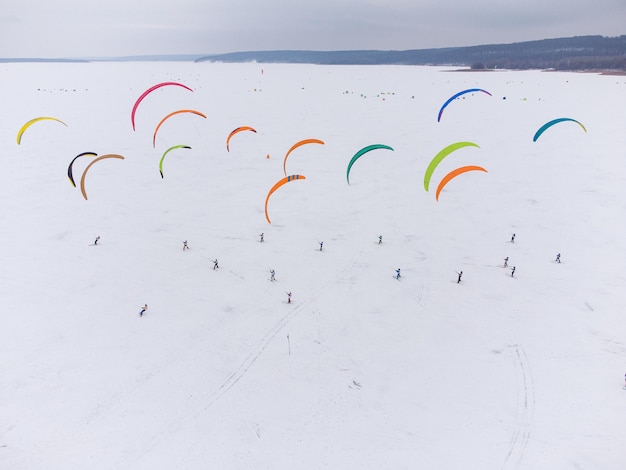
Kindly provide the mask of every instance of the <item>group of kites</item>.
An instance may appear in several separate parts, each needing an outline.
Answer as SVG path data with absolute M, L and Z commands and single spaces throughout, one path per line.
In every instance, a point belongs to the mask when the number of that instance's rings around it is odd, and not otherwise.
M 287 159 L 294 150 L 304 145 L 313 144 L 325 144 L 322 140 L 310 138 L 302 140 L 294 144 L 287 152 L 283 161 L 283 168 L 284 176 L 271 187 L 266 197 L 265 204 L 265 215 L 267 222 L 272 224 L 268 213 L 268 205 L 270 197 L 274 192 L 287 183 L 298 180 L 306 179 L 305 175 L 297 174 L 287 175 L 286 167 Z M 84 200 L 88 199 L 85 187 L 85 178 L 90 168 L 99 161 L 110 159 L 118 159 L 123 160 L 124 156 L 117 154 L 108 154 L 99 156 L 93 152 L 84 152 L 75 156 L 68 165 L 67 174 L 71 184 L 76 188 L 76 184 L 73 174 L 73 164 L 78 158 L 89 157 L 93 160 L 85 167 L 80 180 L 80 187 Z M 438 165 L 450 154 L 465 147 L 479 147 L 475 142 L 461 141 L 450 144 L 436 154 L 427 167 L 424 176 L 424 190 L 429 191 L 431 178 Z M 168 81 L 156 84 L 143 92 L 134 103 L 131 112 L 131 123 L 134 132 L 136 130 L 135 121 L 135 115 L 140 104 L 146 97 L 159 88 L 172 86 L 181 87 L 193 93 L 191 88 L 179 82 Z M 453 179 L 462 174 L 473 171 L 488 172 L 484 167 L 473 165 L 458 167 L 445 175 L 437 186 L 435 197 L 437 201 L 443 188 Z M 394 151 L 392 147 L 382 144 L 371 144 L 360 149 L 352 157 L 347 165 L 346 176 L 347 183 L 350 184 L 350 171 L 357 160 L 370 152 L 378 150 L 385 150 Z M 437 121 L 440 122 L 444 111 L 450 104 L 464 95 L 479 93 L 492 96 L 488 91 L 480 88 L 469 88 L 455 94 L 445 101 L 438 112 Z M 154 131 L 152 142 L 155 149 L 158 131 L 170 118 L 185 113 L 190 113 L 206 119 L 205 114 L 193 109 L 180 109 L 167 114 L 157 125 Z M 538 129 L 533 137 L 533 142 L 537 141 L 544 132 L 556 124 L 567 122 L 577 123 L 586 133 L 586 127 L 580 122 L 570 117 L 559 117 L 544 124 Z M 34 124 L 43 121 L 55 121 L 67 127 L 66 123 L 56 117 L 40 116 L 32 119 L 25 123 L 18 131 L 16 141 L 20 146 L 24 133 Z M 226 149 L 230 152 L 230 143 L 232 138 L 241 132 L 257 132 L 254 128 L 247 126 L 240 126 L 228 134 L 226 141 Z M 175 145 L 167 149 L 163 154 L 159 163 L 159 171 L 163 179 L 163 162 L 168 153 L 177 149 L 192 149 L 187 145 Z

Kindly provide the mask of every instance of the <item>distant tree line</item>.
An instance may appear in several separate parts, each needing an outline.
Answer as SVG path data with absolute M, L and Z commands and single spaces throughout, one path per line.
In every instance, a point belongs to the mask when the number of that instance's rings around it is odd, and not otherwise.
M 431 65 L 469 67 L 475 70 L 484 69 L 545 69 L 568 70 L 613 70 L 626 71 L 626 34 L 618 37 L 586 36 L 540 40 L 506 44 L 399 51 L 360 50 L 354 51 L 268 51 L 238 52 L 200 57 L 197 61 L 227 62 L 241 62 L 256 61 L 262 63 L 301 63 L 343 65 L 357 64 L 386 65 Z
M 396 51 L 366 50 L 323 51 L 285 50 L 237 52 L 202 56 L 185 54 L 173 55 L 155 55 L 84 59 L 44 59 L 30 58 L 4 59 L 0 58 L 0 62 L 71 62 L 104 61 L 196 61 L 223 62 L 296 63 L 338 65 L 422 65 L 468 67 L 474 70 L 503 69 L 547 69 L 581 71 L 601 70 L 626 72 L 626 35 L 615 37 L 591 36 L 580 36 L 503 44 Z

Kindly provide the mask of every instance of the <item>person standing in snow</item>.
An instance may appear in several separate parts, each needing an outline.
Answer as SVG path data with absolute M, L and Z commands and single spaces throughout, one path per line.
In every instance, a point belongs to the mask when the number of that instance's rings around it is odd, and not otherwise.
M 514 275 L 516 268 L 514 265 L 511 272 L 511 277 L 514 277 Z
M 508 267 L 508 263 L 509 257 L 507 256 L 504 260 L 504 267 Z
M 379 235 L 378 240 L 378 244 L 382 244 L 382 235 Z
M 263 242 L 264 240 L 264 233 L 262 233 L 258 236 L 260 236 L 260 242 Z
M 461 282 L 462 274 L 463 276 L 463 271 L 459 271 L 461 272 L 457 272 L 458 276 L 457 283 L 460 283 Z
M 189 249 L 187 240 L 183 241 L 183 251 L 185 251 Z
M 515 243 L 514 242 L 516 235 L 517 234 L 513 233 L 511 239 L 511 243 Z
M 559 252 L 556 256 L 555 262 L 556 261 L 557 263 L 561 263 L 560 258 L 560 257 L 561 256 Z
M 291 292 L 287 292 L 287 294 L 288 298 L 287 303 L 291 303 L 291 298 L 292 294 Z
M 213 259 L 214 267 L 213 265 L 213 270 L 215 270 L 219 268 L 218 261 L 216 258 L 214 261 Z
M 140 311 L 139 313 L 140 318 L 145 312 L 146 312 L 148 308 L 147 304 L 144 304 L 143 308 L 142 306 Z
M 272 268 L 270 271 L 271 276 L 270 279 L 271 281 L 275 281 L 275 272 Z
M 397 270 L 396 268 L 396 279 L 400 279 L 401 275 L 400 273 L 401 271 L 399 267 Z
M 325 242 L 321 241 L 323 242 L 319 242 L 319 246 L 320 245 L 319 251 L 322 251 L 323 249 L 323 243 Z
M 99 240 L 100 240 L 100 236 L 97 236 L 94 242 L 94 245 L 97 245 Z

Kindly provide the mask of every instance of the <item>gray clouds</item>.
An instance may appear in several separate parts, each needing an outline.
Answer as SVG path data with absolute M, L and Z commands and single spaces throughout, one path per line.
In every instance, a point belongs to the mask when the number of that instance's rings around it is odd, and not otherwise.
M 480 0 L 470 3 L 447 0 L 334 0 L 303 1 L 269 0 L 263 3 L 246 1 L 158 0 L 111 0 L 99 3 L 62 0 L 47 2 L 40 0 L 25 0 L 4 6 L 0 12 L 0 57 L 85 57 L 151 54 L 205 54 L 249 50 L 295 49 L 324 50 L 390 49 L 399 50 L 513 42 L 558 37 L 596 34 L 611 36 L 626 34 L 626 3 L 622 0 L 599 0 L 593 3 L 580 0 L 529 0 L 523 3 L 498 0 Z

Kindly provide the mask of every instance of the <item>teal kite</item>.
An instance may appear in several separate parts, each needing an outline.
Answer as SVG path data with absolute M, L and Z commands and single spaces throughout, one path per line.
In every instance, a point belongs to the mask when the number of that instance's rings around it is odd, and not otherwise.
M 533 142 L 536 142 L 541 135 L 545 131 L 552 126 L 558 123 L 567 121 L 571 121 L 576 123 L 587 133 L 585 126 L 577 120 L 570 118 L 558 118 L 548 122 L 539 128 L 535 134 L 533 138 Z
M 353 165 L 360 157 L 369 152 L 373 150 L 380 149 L 384 149 L 393 151 L 394 149 L 392 147 L 382 144 L 372 144 L 361 149 L 353 156 L 348 165 L 346 175 L 348 184 L 350 184 L 349 177 L 350 172 Z

